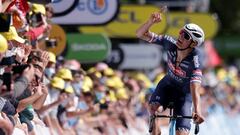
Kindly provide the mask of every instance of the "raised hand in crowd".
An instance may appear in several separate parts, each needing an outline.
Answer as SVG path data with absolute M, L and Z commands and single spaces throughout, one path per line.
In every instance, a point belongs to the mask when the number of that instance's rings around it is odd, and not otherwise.
M 18 44 L 16 47 L 18 48 L 14 51 L 16 51 L 16 60 L 20 63 L 24 63 L 22 64 L 27 63 L 28 57 L 30 55 L 32 48 L 31 46 L 23 44 Z M 18 57 L 20 58 L 17 58 Z M 20 60 L 17 60 L 18 59 Z
M 35 102 L 34 100 L 33 107 L 34 109 L 38 110 L 42 108 L 45 101 L 47 97 L 48 93 L 48 89 L 41 81 L 37 87 L 37 91 L 36 91 L 38 95 L 39 93 L 39 97 Z
M 17 62 L 22 63 L 25 57 L 26 57 L 25 54 L 25 50 L 22 48 L 18 47 L 17 49 L 16 47 L 16 58 L 15 58 Z
M 42 88 L 42 86 L 40 84 L 39 86 L 35 86 L 33 89 L 34 94 L 36 94 L 38 96 L 42 96 L 44 94 Z
M 34 78 L 35 76 L 34 71 L 34 67 L 31 65 L 23 71 L 23 76 L 27 78 L 28 82 L 31 82 Z
M 49 28 L 49 24 L 47 23 L 47 19 L 45 15 L 41 14 L 41 15 L 43 22 L 43 27 L 44 25 L 45 29 L 48 29 Z
M 48 93 L 48 88 L 45 84 L 41 83 L 40 83 L 42 91 L 43 94 L 47 95 Z
M 1 0 L 0 3 L 0 13 L 1 13 L 5 12 L 8 7 L 14 0 L 4 0 L 6 1 Z
M 47 51 L 43 51 L 42 54 L 41 58 L 42 58 L 43 64 L 43 68 L 44 70 L 47 65 L 49 61 L 49 53 Z
M 13 129 L 14 128 L 13 125 L 5 113 L 1 113 L 0 116 L 1 114 L 2 118 L 0 118 L 0 124 L 1 122 L 0 126 L 0 130 L 1 128 L 5 134 L 8 135 L 12 135 Z
M 32 90 L 32 95 L 23 99 L 20 100 L 18 106 L 16 110 L 18 111 L 16 112 L 20 112 L 22 111 L 29 105 L 33 105 L 33 108 L 35 104 L 34 103 L 43 95 L 42 88 L 41 86 L 30 86 L 29 88 L 31 92 Z
M 15 125 L 15 128 L 17 128 L 21 130 L 26 134 L 24 135 L 28 135 L 28 128 L 26 124 L 25 123 L 21 123 L 19 118 L 19 114 L 17 112 L 13 117 Z

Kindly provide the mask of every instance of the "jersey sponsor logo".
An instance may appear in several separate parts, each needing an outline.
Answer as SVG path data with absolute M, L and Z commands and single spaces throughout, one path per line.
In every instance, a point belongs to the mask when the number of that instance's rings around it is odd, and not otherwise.
M 199 62 L 199 57 L 197 55 L 193 57 L 194 65 L 197 69 L 200 65 Z
M 156 100 L 160 100 L 160 96 L 156 96 Z
M 172 78 L 178 82 L 183 83 L 183 81 L 184 83 L 183 78 L 177 76 L 170 70 L 168 70 L 168 75 Z
M 164 35 L 164 38 L 170 42 L 174 44 L 176 44 L 176 40 L 170 36 L 166 35 Z
M 156 42 L 158 39 L 159 41 L 162 40 L 163 36 L 162 35 L 158 35 L 154 33 L 152 41 L 150 40 L 152 42 Z
M 175 67 L 171 62 L 169 59 L 168 64 L 169 68 L 177 75 L 181 77 L 186 77 L 186 72 L 185 71 L 180 68 L 182 67 L 176 67 L 175 69 Z

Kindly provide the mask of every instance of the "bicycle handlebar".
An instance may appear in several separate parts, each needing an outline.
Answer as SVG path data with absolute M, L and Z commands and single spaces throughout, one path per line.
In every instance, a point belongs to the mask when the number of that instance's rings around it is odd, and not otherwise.
M 155 117 L 166 118 L 177 118 L 175 119 L 180 118 L 192 119 L 193 117 L 192 116 L 188 116 L 176 115 L 155 115 Z
M 151 133 L 153 129 L 153 125 L 154 119 L 158 117 L 161 118 L 171 118 L 169 119 L 173 118 L 176 119 L 180 118 L 193 119 L 193 117 L 192 116 L 188 116 L 176 115 L 154 115 L 150 117 L 149 134 L 150 133 Z M 197 134 L 199 133 L 199 124 L 195 124 L 195 127 L 194 134 L 198 135 Z

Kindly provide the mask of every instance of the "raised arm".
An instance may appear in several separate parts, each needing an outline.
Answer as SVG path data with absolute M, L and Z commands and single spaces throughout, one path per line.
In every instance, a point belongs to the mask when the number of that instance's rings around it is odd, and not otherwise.
M 36 101 L 35 100 L 33 104 L 32 104 L 34 109 L 38 110 L 41 109 L 41 108 L 43 105 L 47 97 L 48 93 L 48 88 L 43 84 L 41 84 L 42 92 L 43 93 Z
M 153 38 L 152 34 L 149 29 L 150 29 L 150 28 L 153 24 L 161 22 L 162 19 L 161 14 L 160 12 L 156 12 L 152 13 L 149 19 L 137 29 L 136 34 L 137 37 L 143 40 L 147 41 L 151 41 L 152 37 Z

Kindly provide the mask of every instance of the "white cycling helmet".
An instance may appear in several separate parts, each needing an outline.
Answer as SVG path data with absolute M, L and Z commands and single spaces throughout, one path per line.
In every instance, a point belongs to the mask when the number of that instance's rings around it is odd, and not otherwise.
M 197 42 L 197 46 L 200 46 L 204 41 L 204 39 L 205 35 L 203 30 L 198 25 L 191 23 L 190 24 L 186 24 L 183 28 L 185 31 L 189 33 L 192 38 L 193 41 Z

